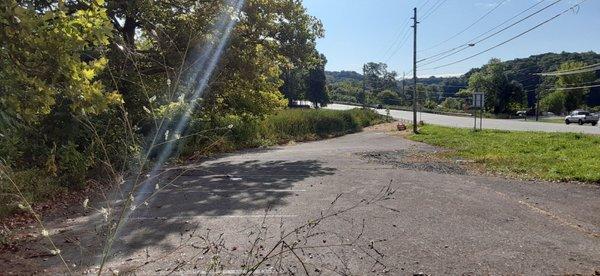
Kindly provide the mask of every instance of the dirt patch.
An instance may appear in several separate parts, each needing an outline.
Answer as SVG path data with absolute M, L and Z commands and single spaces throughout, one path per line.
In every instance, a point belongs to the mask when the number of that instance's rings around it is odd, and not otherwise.
M 459 160 L 453 160 L 443 159 L 435 156 L 435 153 L 425 152 L 421 151 L 414 149 L 416 150 L 405 150 L 387 151 L 367 152 L 358 154 L 361 158 L 373 163 L 388 165 L 399 168 L 412 170 L 416 170 L 446 174 L 450 174 L 467 175 L 467 169 L 463 166 Z

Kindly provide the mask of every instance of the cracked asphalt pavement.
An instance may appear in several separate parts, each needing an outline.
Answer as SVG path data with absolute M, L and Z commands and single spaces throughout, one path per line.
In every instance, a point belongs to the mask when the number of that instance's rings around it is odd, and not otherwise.
M 239 274 L 259 263 L 256 274 L 371 274 L 408 275 L 422 273 L 431 275 L 450 274 L 577 274 L 592 275 L 600 272 L 600 185 L 522 181 L 473 173 L 458 162 L 421 161 L 417 166 L 408 159 L 412 153 L 429 154 L 441 149 L 404 139 L 398 135 L 382 130 L 368 130 L 364 132 L 328 140 L 228 154 L 201 163 L 172 168 L 161 184 L 178 177 L 146 206 L 135 211 L 125 225 L 107 265 L 108 271 L 135 272 L 141 274 L 205 274 L 211 271 L 219 271 L 224 274 Z M 99 220 L 98 215 L 93 213 L 68 222 L 55 221 L 53 234 L 69 263 L 75 263 L 82 272 L 92 272 L 99 259 L 100 246 L 85 246 L 86 252 L 76 245 L 62 243 L 63 237 L 76 236 L 83 242 L 92 240 L 91 221 Z M 47 260 L 29 259 L 32 265 L 47 273 L 65 272 L 55 257 Z M 0 265 L 5 273 L 17 268 L 3 261 Z

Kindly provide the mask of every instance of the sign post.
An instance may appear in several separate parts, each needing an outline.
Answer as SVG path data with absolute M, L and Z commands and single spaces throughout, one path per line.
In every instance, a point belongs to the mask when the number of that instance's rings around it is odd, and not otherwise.
M 476 111 L 480 109 L 480 117 L 481 115 L 480 122 L 480 131 L 482 128 L 483 112 L 485 100 L 485 94 L 481 92 L 477 92 L 473 93 L 473 104 L 472 106 L 474 110 L 473 118 L 474 116 L 474 131 L 477 131 L 477 115 Z

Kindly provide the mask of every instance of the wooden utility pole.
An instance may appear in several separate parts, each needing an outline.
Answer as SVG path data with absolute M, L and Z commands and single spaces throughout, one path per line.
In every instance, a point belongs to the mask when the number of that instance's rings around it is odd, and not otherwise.
M 402 85 L 402 93 L 405 98 L 407 97 L 405 89 L 405 84 L 406 72 L 403 72 Z
M 417 88 L 417 24 L 419 23 L 417 20 L 417 9 L 415 6 L 414 11 L 414 16 L 412 17 L 413 21 L 414 36 L 413 63 L 413 86 L 414 84 L 413 91 L 413 132 L 418 133 L 417 110 L 418 97 Z
M 540 100 L 540 92 L 541 92 L 538 88 L 536 92 L 536 100 L 535 109 L 536 121 L 539 121 L 539 116 Z M 527 117 L 527 114 L 526 115 Z

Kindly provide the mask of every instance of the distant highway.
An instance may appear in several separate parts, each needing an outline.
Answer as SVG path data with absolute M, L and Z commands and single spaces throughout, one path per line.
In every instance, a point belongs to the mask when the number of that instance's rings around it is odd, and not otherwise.
M 552 132 L 570 132 L 592 134 L 596 134 L 600 135 L 600 127 L 587 124 L 582 126 L 575 124 L 568 125 L 564 124 L 549 123 L 535 122 L 511 119 L 488 119 L 484 118 L 483 123 L 483 129 L 511 130 L 516 131 L 529 131 Z M 473 128 L 474 121 L 472 117 L 452 116 L 427 113 L 419 113 L 420 119 L 426 123 L 444 126 L 466 128 Z M 390 110 L 390 116 L 396 119 L 403 120 L 412 120 L 412 112 L 396 110 Z M 355 108 L 357 106 L 337 104 L 330 104 L 326 108 L 336 110 L 345 110 Z M 375 110 L 381 114 L 385 114 L 385 109 Z

